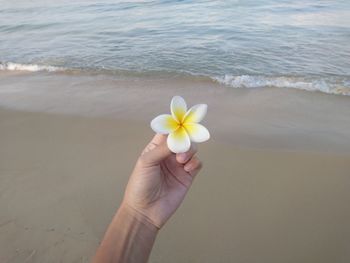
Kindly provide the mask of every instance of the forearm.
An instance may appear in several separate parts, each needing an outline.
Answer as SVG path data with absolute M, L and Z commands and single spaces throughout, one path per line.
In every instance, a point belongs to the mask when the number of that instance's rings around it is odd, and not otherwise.
M 93 263 L 140 263 L 147 262 L 149 256 L 155 240 L 158 230 L 156 227 L 140 214 L 131 208 L 124 204 L 123 203 L 118 210 L 109 227 L 97 252 Z

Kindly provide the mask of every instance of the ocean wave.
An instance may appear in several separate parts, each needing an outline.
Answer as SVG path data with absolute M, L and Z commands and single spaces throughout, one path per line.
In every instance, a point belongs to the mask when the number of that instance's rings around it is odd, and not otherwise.
M 0 61 L 0 70 L 15 71 L 27 71 L 31 72 L 46 71 L 51 72 L 62 71 L 66 70 L 64 68 L 53 66 L 49 66 L 33 64 L 23 64 L 10 62 L 2 63 Z
M 67 68 L 48 65 L 29 64 L 25 64 L 9 62 L 0 62 L 0 71 L 20 71 L 37 72 L 41 71 L 52 72 L 76 73 L 89 74 L 99 74 L 114 75 L 120 77 L 135 77 L 139 78 L 150 77 L 168 77 L 176 75 L 177 77 L 202 78 L 217 82 L 221 84 L 235 88 L 264 88 L 268 87 L 287 88 L 311 91 L 317 91 L 329 94 L 343 95 L 350 96 L 350 78 L 346 77 L 333 77 L 315 78 L 296 76 L 273 76 L 251 75 L 227 75 L 214 77 L 205 75 L 193 74 L 189 72 L 150 71 L 134 71 L 118 69 L 90 68 Z
M 215 81 L 225 85 L 230 86 L 234 88 L 261 88 L 268 87 L 287 88 L 291 88 L 309 91 L 317 91 L 329 94 L 346 95 L 350 96 L 350 89 L 349 80 L 343 79 L 332 80 L 322 79 L 308 79 L 300 77 L 287 77 L 283 76 L 275 77 L 264 76 L 244 75 L 235 76 L 233 75 L 227 75 L 218 77 L 211 78 Z

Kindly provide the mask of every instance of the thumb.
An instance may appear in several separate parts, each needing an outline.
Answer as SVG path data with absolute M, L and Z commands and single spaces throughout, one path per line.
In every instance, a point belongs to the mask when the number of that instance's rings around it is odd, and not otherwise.
M 167 140 L 167 136 L 162 134 L 156 134 L 150 142 L 145 148 L 142 153 L 140 158 L 142 159 L 144 164 L 148 166 L 153 165 L 157 165 L 162 161 L 171 155 L 172 153 L 168 148 L 166 140 Z

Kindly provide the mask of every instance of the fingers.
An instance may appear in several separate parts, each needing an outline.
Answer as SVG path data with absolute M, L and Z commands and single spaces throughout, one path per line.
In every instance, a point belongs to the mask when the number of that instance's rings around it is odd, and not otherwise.
M 159 145 L 163 144 L 166 140 L 166 135 L 160 134 L 156 134 L 147 145 L 142 152 L 141 156 L 142 155 L 152 150 Z
M 191 147 L 187 152 L 183 153 L 176 154 L 176 159 L 178 163 L 184 164 L 190 160 L 195 154 L 197 152 L 197 148 L 195 144 L 193 143 L 192 142 Z
M 158 145 L 162 143 L 166 142 L 167 138 L 167 135 L 156 133 L 158 134 L 154 134 L 156 135 L 152 138 L 151 143 L 154 143 Z
M 163 160 L 172 154 L 172 153 L 168 148 L 166 141 L 166 136 L 161 134 L 156 134 L 151 141 L 145 148 L 142 153 L 140 159 L 142 160 L 143 164 L 147 166 L 156 165 L 160 163 Z
M 167 136 L 160 134 L 156 134 L 150 142 L 145 148 L 142 153 L 140 160 L 142 160 L 143 165 L 149 166 L 156 165 L 172 154 L 167 145 L 166 140 Z M 184 170 L 189 173 L 193 176 L 198 173 L 202 166 L 201 162 L 195 155 L 197 151 L 197 148 L 195 144 L 192 144 L 190 150 L 184 153 L 176 154 L 176 161 L 184 165 Z
M 193 176 L 194 176 L 199 172 L 202 167 L 202 162 L 197 158 L 199 157 L 193 156 L 184 166 L 184 170 L 189 173 Z

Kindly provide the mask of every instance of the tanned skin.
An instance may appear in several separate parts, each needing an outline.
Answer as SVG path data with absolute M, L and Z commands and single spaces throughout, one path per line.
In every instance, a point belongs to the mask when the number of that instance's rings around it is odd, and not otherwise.
M 157 134 L 145 148 L 138 159 L 128 182 L 123 200 L 118 210 L 109 226 L 101 243 L 96 253 L 93 263 L 143 263 L 147 262 L 158 232 L 181 204 L 187 193 L 195 177 L 202 167 L 200 160 L 196 156 L 196 149 L 192 146 L 190 150 L 186 153 L 174 154 L 168 149 L 165 135 Z

